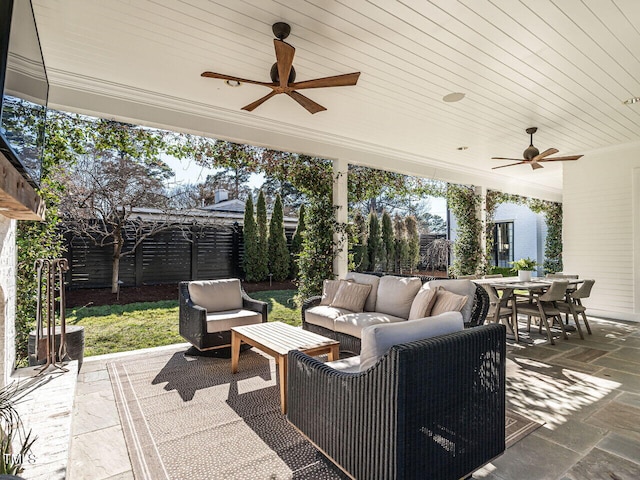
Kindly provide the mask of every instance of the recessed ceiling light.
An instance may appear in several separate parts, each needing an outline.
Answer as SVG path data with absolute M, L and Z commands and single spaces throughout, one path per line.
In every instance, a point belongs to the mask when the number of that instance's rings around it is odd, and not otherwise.
M 233 80 L 225 80 L 225 84 L 231 87 L 237 87 L 241 86 L 241 83 L 239 81 Z
M 633 97 L 624 101 L 623 103 L 629 105 L 634 104 L 640 102 L 640 97 Z
M 470 147 L 466 146 L 459 146 L 461 147 L 457 147 L 457 150 L 463 151 L 468 149 Z
M 444 96 L 443 101 L 451 103 L 452 102 L 457 102 L 461 100 L 465 97 L 465 94 L 460 92 L 455 92 Z

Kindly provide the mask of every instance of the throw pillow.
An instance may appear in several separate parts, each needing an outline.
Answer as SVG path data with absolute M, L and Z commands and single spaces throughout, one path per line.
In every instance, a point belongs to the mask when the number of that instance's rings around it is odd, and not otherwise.
M 437 293 L 440 289 L 440 287 L 436 287 L 435 289 L 427 288 L 423 287 L 417 294 L 412 303 L 409 315 L 408 320 L 413 320 L 430 316 L 430 313 L 437 298 Z
M 324 280 L 323 284 L 323 288 L 322 297 L 319 305 L 324 305 L 328 306 L 332 303 L 336 293 L 340 285 L 341 280 Z
M 340 308 L 348 310 L 355 313 L 358 312 L 363 312 L 365 303 L 371 289 L 371 285 L 361 284 L 346 281 L 341 283 L 330 306 L 336 308 Z
M 460 312 L 467 302 L 468 296 L 458 295 L 441 288 L 436 295 L 436 300 L 430 313 L 431 317 L 441 313 L 453 311 Z

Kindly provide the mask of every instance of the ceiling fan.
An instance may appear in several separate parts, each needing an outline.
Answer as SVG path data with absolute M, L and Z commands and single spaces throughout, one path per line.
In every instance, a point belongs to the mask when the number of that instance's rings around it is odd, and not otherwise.
M 531 127 L 526 129 L 526 133 L 530 135 L 530 145 L 523 153 L 523 159 L 508 158 L 500 157 L 492 157 L 492 159 L 499 160 L 508 160 L 517 162 L 492 168 L 493 169 L 503 168 L 516 165 L 526 164 L 530 164 L 533 170 L 543 168 L 540 162 L 563 161 L 568 161 L 577 160 L 584 155 L 567 156 L 548 158 L 548 157 L 559 152 L 556 148 L 550 148 L 541 153 L 539 151 L 533 144 L 533 134 L 537 132 L 537 127 Z
M 270 75 L 272 82 L 262 82 L 211 72 L 203 72 L 201 76 L 211 78 L 221 79 L 230 82 L 247 83 L 265 86 L 273 89 L 270 93 L 259 99 L 243 107 L 242 110 L 252 111 L 273 96 L 284 93 L 292 98 L 312 114 L 326 110 L 326 108 L 298 92 L 297 90 L 316 88 L 356 85 L 360 72 L 321 78 L 299 82 L 295 82 L 296 73 L 292 65 L 296 48 L 283 41 L 290 33 L 291 29 L 289 25 L 283 22 L 278 22 L 272 25 L 273 34 L 278 38 L 273 39 L 277 61 L 271 68 Z

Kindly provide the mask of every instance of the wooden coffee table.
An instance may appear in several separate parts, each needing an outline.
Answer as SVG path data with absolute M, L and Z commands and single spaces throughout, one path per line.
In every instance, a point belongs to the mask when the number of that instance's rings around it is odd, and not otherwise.
M 279 368 L 281 409 L 286 414 L 287 368 L 288 352 L 294 350 L 300 351 L 310 355 L 328 354 L 328 361 L 339 360 L 339 342 L 305 330 L 280 322 L 269 322 L 236 327 L 231 328 L 232 372 L 237 374 L 241 342 L 246 343 L 262 351 L 275 358 Z

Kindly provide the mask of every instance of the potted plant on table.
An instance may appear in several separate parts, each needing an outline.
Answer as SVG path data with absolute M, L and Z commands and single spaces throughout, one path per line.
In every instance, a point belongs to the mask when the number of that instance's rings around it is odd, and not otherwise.
M 531 281 L 531 272 L 535 270 L 537 263 L 534 259 L 528 258 L 522 258 L 516 261 L 508 262 L 513 266 L 512 271 L 513 273 L 517 273 L 520 281 Z

